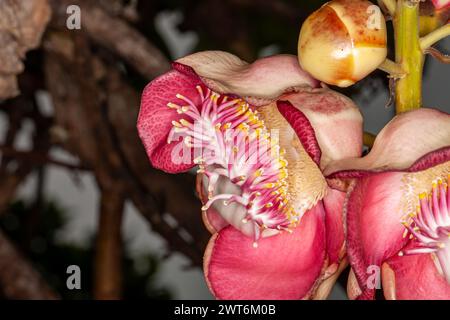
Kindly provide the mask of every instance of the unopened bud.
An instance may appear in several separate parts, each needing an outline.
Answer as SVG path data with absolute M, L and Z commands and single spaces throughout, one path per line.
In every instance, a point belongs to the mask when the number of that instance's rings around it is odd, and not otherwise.
M 387 53 L 386 26 L 384 17 L 379 7 L 366 0 L 334 0 L 325 4 L 306 19 L 301 28 L 298 46 L 299 61 L 302 67 L 314 77 L 328 84 L 346 87 L 351 85 L 360 80 L 376 69 L 386 58 Z

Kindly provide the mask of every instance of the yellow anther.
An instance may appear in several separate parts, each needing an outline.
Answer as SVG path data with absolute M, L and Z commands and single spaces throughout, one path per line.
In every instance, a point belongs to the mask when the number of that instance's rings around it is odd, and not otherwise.
M 407 229 L 405 229 L 402 236 L 404 238 L 406 238 L 409 232 Z
M 287 166 L 288 164 L 287 160 L 283 159 L 285 158 L 280 158 L 278 161 L 281 168 L 283 168 Z
M 172 125 L 176 127 L 180 128 L 183 126 L 181 124 L 174 120 L 172 121 Z
M 425 192 L 423 192 L 419 194 L 419 199 L 423 199 L 427 198 L 427 193 Z
M 184 119 L 180 119 L 180 123 L 184 126 L 188 126 L 192 124 L 191 123 Z
M 179 107 L 178 105 L 171 102 L 167 103 L 167 106 L 172 109 L 178 109 Z
M 262 169 L 264 168 L 261 168 L 257 169 L 254 173 L 255 177 L 263 176 L 262 175 L 264 170 Z

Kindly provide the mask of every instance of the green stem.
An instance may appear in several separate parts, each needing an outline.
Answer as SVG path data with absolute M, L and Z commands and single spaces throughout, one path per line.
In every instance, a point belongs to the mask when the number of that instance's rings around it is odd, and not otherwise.
M 412 3 L 408 0 L 399 0 L 397 4 L 397 8 L 394 19 L 395 39 L 395 47 L 396 61 L 407 74 L 396 82 L 395 93 L 396 114 L 420 108 L 422 104 L 422 95 L 421 91 L 422 87 L 423 55 L 420 47 L 418 23 L 419 15 L 419 7 L 417 3 Z

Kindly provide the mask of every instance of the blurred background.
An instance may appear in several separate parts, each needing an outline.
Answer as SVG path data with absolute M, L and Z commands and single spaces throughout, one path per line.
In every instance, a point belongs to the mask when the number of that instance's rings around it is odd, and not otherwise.
M 0 297 L 7 299 L 63 298 L 70 299 L 212 299 L 204 281 L 201 267 L 203 251 L 209 236 L 201 221 L 200 204 L 195 194 L 193 174 L 169 175 L 151 168 L 135 129 L 141 91 L 147 82 L 170 69 L 170 61 L 199 50 L 223 50 L 231 52 L 248 61 L 278 53 L 296 54 L 298 34 L 302 21 L 325 1 L 283 0 L 69 0 L 0 0 Z M 360 107 L 365 119 L 365 131 L 375 134 L 393 117 L 394 109 L 389 103 L 388 79 L 384 73 L 378 71 L 349 89 L 340 91 L 351 97 Z M 423 89 L 424 105 L 450 112 L 448 85 L 450 67 L 428 57 L 426 63 Z M 81 290 L 68 290 L 66 283 L 69 265 L 78 265 L 81 271 Z M 81 28 L 69 29 L 66 23 L 74 11 L 68 10 L 69 5 L 78 5 L 81 15 Z M 343 288 L 337 285 L 331 299 L 345 299 Z M 437 45 L 441 51 L 449 53 L 450 43 L 449 38 Z

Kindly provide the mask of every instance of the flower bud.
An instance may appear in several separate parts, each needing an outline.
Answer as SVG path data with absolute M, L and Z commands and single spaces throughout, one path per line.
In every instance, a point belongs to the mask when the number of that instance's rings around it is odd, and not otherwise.
M 314 77 L 328 84 L 347 87 L 362 79 L 374 70 L 385 60 L 387 52 L 386 37 L 386 26 L 384 17 L 379 7 L 366 0 L 334 0 L 325 4 L 306 19 L 301 28 L 298 46 L 299 61 L 302 68 L 308 72 Z

